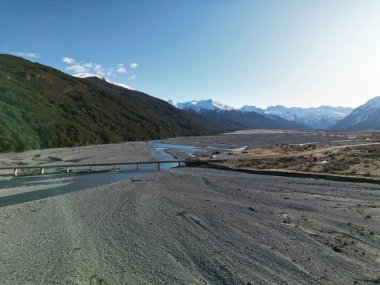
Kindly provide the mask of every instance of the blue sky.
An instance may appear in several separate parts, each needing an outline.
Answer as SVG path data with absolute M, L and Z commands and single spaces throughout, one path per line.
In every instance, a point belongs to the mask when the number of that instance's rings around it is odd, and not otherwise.
M 173 99 L 179 102 L 212 98 L 234 107 L 246 105 L 266 106 L 280 104 L 288 106 L 300 106 L 339 105 L 355 107 L 380 94 L 380 1 L 316 0 L 217 1 L 183 0 L 174 1 L 146 0 L 139 1 L 61 0 L 0 0 L 0 53 L 20 54 L 26 58 L 46 64 L 70 73 L 85 69 L 90 72 L 104 74 L 112 80 L 127 84 L 137 89 L 164 100 Z

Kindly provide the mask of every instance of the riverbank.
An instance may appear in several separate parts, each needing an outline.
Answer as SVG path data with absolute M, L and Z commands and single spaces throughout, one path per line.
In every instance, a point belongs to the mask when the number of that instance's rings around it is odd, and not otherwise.
M 276 144 L 307 144 L 311 142 L 316 142 L 321 144 L 332 143 L 336 144 L 340 142 L 344 144 L 362 142 L 366 142 L 369 140 L 379 139 L 377 134 L 369 132 L 343 132 L 339 133 L 333 132 L 311 131 L 307 132 L 291 131 L 280 131 L 252 130 L 250 131 L 242 131 L 211 136 L 189 137 L 181 137 L 149 142 L 127 142 L 118 144 L 96 145 L 77 147 L 55 148 L 29 151 L 20 153 L 4 153 L 0 154 L 0 166 L 15 165 L 25 165 L 56 164 L 57 162 L 68 163 L 81 163 L 104 162 L 109 163 L 121 161 L 145 161 L 157 159 L 157 153 L 154 152 L 152 145 L 157 144 L 167 147 L 171 145 L 177 145 L 178 147 L 168 150 L 172 155 L 181 158 L 204 155 L 208 156 L 214 152 L 229 152 L 229 150 L 246 148 L 252 150 L 262 147 L 269 147 Z
M 128 143 L 87 146 L 79 147 L 53 148 L 50 149 L 36 150 L 19 153 L 6 153 L 0 154 L 0 166 L 15 165 L 45 165 L 61 163 L 85 163 L 100 162 L 109 163 L 121 161 L 146 161 L 155 159 L 155 154 L 151 147 L 149 142 L 128 142 Z
M 234 169 L 242 171 L 261 172 L 286 173 L 296 175 L 325 178 L 329 177 L 332 179 L 335 177 L 343 179 L 355 181 L 365 180 L 376 182 L 380 182 L 380 141 L 344 145 L 334 145 L 328 144 L 288 145 L 284 144 L 266 147 L 252 149 L 238 153 L 232 153 L 228 156 L 219 156 L 219 159 L 208 163 L 210 166 L 229 169 Z
M 151 174 L 137 179 L 68 194 L 0 208 L 0 240 L 1 252 L 0 276 L 2 284 L 96 284 L 95 281 L 103 280 L 101 284 L 320 284 L 367 284 L 379 277 L 380 251 L 380 189 L 378 185 L 335 182 L 321 180 L 264 176 L 209 169 L 181 168 Z

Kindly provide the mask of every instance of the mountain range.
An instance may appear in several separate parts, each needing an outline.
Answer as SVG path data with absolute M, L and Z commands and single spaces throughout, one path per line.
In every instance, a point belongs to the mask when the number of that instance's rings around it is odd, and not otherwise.
M 0 54 L 0 152 L 11 151 L 22 151 L 30 149 L 121 142 L 129 140 L 148 140 L 179 136 L 202 135 L 243 129 L 316 129 L 353 130 L 367 130 L 380 129 L 380 96 L 353 110 L 349 108 L 322 106 L 318 108 L 287 108 L 283 106 L 276 106 L 263 109 L 251 106 L 236 109 L 212 100 L 192 101 L 183 103 L 167 102 L 136 90 L 125 84 L 118 83 L 94 74 L 79 74 L 72 76 L 53 68 L 10 55 Z
M 339 121 L 352 112 L 353 108 L 347 107 L 340 107 L 322 106 L 315 108 L 303 108 L 295 107 L 287 108 L 282 105 L 268 107 L 264 112 L 267 114 L 273 114 L 281 117 L 288 120 L 293 121 L 299 122 L 312 129 L 328 129 L 335 125 Z
M 198 101 L 194 100 L 182 103 L 177 103 L 171 100 L 167 102 L 180 109 L 193 111 L 203 115 L 206 111 L 207 117 L 210 111 L 217 112 L 220 116 L 229 112 L 234 112 L 236 118 L 240 112 L 241 118 L 251 113 L 259 114 L 270 119 L 277 121 L 281 118 L 285 123 L 292 124 L 290 128 L 299 128 L 319 130 L 354 131 L 359 131 L 380 130 L 380 96 L 376 96 L 364 104 L 356 108 L 323 106 L 310 108 L 291 107 L 289 108 L 281 105 L 271 106 L 265 109 L 259 108 L 255 106 L 246 105 L 241 108 L 237 109 L 228 106 L 211 99 Z
M 104 77 L 92 74 L 78 74 L 72 76 L 53 68 L 10 55 L 0 54 L 0 152 L 15 151 L 44 148 L 121 142 L 133 140 L 149 140 L 180 136 L 200 135 L 251 128 L 300 128 L 296 124 L 279 118 L 275 120 L 256 113 L 242 115 L 231 109 L 229 114 L 222 115 L 210 109 L 208 115 L 190 110 L 181 110 L 176 108 L 164 101 L 134 89 L 127 85 L 114 82 Z
M 166 102 L 141 92 L 117 85 L 101 78 L 95 76 L 80 78 L 72 76 L 58 70 L 14 56 L 2 54 L 0 58 L 0 152 L 56 147 L 122 142 L 128 140 L 149 140 L 169 137 L 208 134 L 226 130 L 216 123 L 175 108 Z
M 168 103 L 180 109 L 188 110 L 192 110 L 198 112 L 205 110 L 214 111 L 228 111 L 233 110 L 235 109 L 231 107 L 220 103 L 212 99 L 208 99 L 210 100 L 197 101 L 195 100 L 187 102 L 181 103 L 177 103 L 172 100 L 168 100 Z
M 245 113 L 250 113 L 254 112 L 273 119 L 281 118 L 290 122 L 294 122 L 297 126 L 309 129 L 329 129 L 353 111 L 353 108 L 345 107 L 338 107 L 322 106 L 315 108 L 304 108 L 294 107 L 288 108 L 281 105 L 273 106 L 263 109 L 253 106 L 246 105 L 239 109 L 235 109 L 229 106 L 222 104 L 211 99 L 208 100 L 192 101 L 181 103 L 176 103 L 171 100 L 167 102 L 180 109 L 189 110 L 200 112 L 204 110 L 223 111 L 229 111 L 233 110 L 236 112 Z
M 273 129 L 305 129 L 306 127 L 302 124 L 282 118 L 276 115 L 267 115 L 262 112 L 242 112 L 242 111 L 223 104 L 211 99 L 208 100 L 196 101 L 195 100 L 182 103 L 177 103 L 170 99 L 168 103 L 179 109 L 186 110 L 199 115 L 208 120 L 215 121 L 220 125 L 226 126 L 231 129 L 258 129 L 262 128 Z

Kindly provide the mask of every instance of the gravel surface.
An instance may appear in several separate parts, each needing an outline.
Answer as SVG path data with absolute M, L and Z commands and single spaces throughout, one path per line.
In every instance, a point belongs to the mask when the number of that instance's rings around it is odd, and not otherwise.
M 307 131 L 303 132 L 295 131 L 273 131 L 258 130 L 254 131 L 241 131 L 208 136 L 186 137 L 179 137 L 163 140 L 161 142 L 184 145 L 189 145 L 202 148 L 212 147 L 221 148 L 236 148 L 244 146 L 251 148 L 267 146 L 278 144 L 296 144 L 319 143 L 330 143 L 351 144 L 365 141 L 368 139 L 379 139 L 379 134 L 375 132 L 336 132 L 314 131 Z
M 149 142 L 128 142 L 124 143 L 116 144 L 97 145 L 77 147 L 71 147 L 55 148 L 29 151 L 18 153 L 0 153 L 0 166 L 15 165 L 32 165 L 67 164 L 101 162 L 108 163 L 117 162 L 154 160 L 154 153 L 150 146 Z
M 25 203 L 0 208 L 0 284 L 368 284 L 375 283 L 380 276 L 380 185 L 360 184 L 308 179 L 263 176 L 210 169 L 190 168 L 181 168 L 155 173 L 133 180 Z

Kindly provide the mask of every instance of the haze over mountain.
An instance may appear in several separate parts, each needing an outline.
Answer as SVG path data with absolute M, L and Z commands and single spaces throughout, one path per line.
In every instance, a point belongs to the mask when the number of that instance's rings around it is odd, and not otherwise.
M 221 111 L 232 110 L 236 112 L 249 113 L 254 112 L 269 118 L 276 119 L 281 118 L 288 121 L 296 123 L 299 127 L 302 126 L 305 128 L 316 129 L 329 129 L 339 121 L 350 113 L 354 109 L 347 107 L 338 107 L 322 106 L 315 108 L 306 108 L 292 107 L 288 108 L 280 105 L 275 106 L 271 106 L 266 109 L 262 109 L 254 106 L 250 106 L 246 105 L 239 109 L 235 109 L 231 107 L 215 101 L 216 100 L 208 99 L 210 100 L 196 101 L 195 100 L 183 103 L 174 103 L 171 99 L 168 102 L 180 109 L 189 110 L 189 109 L 198 112 L 205 110 L 217 110 Z
M 353 108 L 347 107 L 333 107 L 324 105 L 319 107 L 313 108 L 308 108 L 292 107 L 288 108 L 284 106 L 278 105 L 276 106 L 271 106 L 264 110 L 263 111 L 267 114 L 277 115 L 278 116 L 288 120 L 297 122 L 306 126 L 312 129 L 329 129 L 339 121 L 345 117 L 350 114 Z
M 380 129 L 380 96 L 377 96 L 364 104 L 355 109 L 346 117 L 333 126 L 333 129 L 340 130 L 371 130 Z

